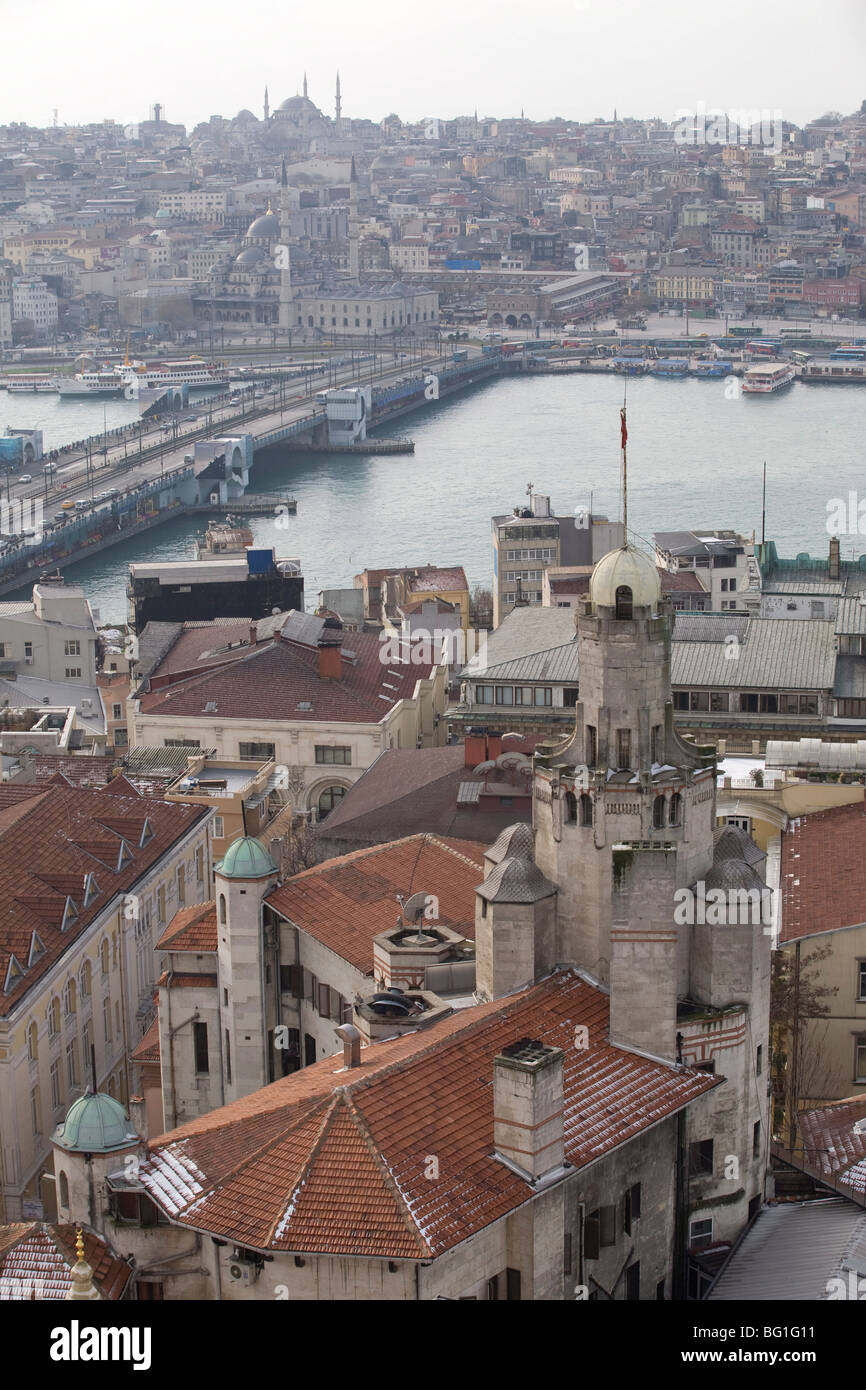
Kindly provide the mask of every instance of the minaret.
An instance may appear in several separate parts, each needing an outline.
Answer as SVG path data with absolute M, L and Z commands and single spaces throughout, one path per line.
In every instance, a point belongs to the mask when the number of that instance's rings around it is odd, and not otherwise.
M 338 137 L 342 135 L 341 98 L 341 91 L 339 71 L 337 71 L 336 78 L 335 107 L 335 132 Z
M 264 92 L 264 119 L 266 123 L 268 123 L 270 110 L 269 103 L 268 89 L 266 85 Z
M 280 222 L 280 236 L 283 258 L 280 265 L 279 326 L 282 332 L 287 333 L 291 327 L 291 303 L 292 297 L 290 255 L 290 238 L 291 234 L 287 171 L 284 158 L 281 167 L 279 212 Z
M 306 100 L 308 97 L 308 89 L 307 76 L 305 71 L 303 78 L 303 96 Z

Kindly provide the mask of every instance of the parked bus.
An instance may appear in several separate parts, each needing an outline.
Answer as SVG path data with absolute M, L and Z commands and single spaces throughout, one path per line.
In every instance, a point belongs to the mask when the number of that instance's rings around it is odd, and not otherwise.
M 856 346 L 846 345 L 836 348 L 830 352 L 830 361 L 866 361 L 866 346 Z
M 796 365 L 803 365 L 812 360 L 813 354 L 808 351 L 793 349 L 790 354 L 792 362 Z
M 767 358 L 776 356 L 780 350 L 781 346 L 781 340 L 763 340 L 751 340 L 747 342 L 745 346 L 747 352 L 756 357 L 763 357 Z

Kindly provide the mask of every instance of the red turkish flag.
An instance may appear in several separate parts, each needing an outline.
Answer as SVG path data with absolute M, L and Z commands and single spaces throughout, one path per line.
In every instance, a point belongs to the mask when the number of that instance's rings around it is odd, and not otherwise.
M 626 410 L 624 406 L 620 411 L 621 417 L 621 447 L 625 449 L 627 442 Z

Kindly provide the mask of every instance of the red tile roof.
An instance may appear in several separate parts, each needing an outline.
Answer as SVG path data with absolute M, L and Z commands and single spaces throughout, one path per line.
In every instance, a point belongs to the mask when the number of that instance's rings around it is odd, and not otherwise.
M 112 899 L 119 901 L 158 860 L 207 813 L 207 807 L 142 797 L 121 777 L 98 789 L 74 788 L 58 783 L 0 813 L 0 1015 L 10 1013 Z M 92 873 L 100 890 L 85 908 L 84 901 L 85 876 Z M 8 992 L 3 992 L 12 955 L 24 973 L 12 979 Z M 34 931 L 38 932 L 44 951 L 29 965 Z M 60 932 L 68 895 L 78 911 Z M 124 838 L 132 855 L 117 871 L 120 847 Z M 138 843 L 146 817 L 153 833 L 142 848 Z
M 780 878 L 781 900 L 781 922 L 780 941 L 785 942 L 866 922 L 866 803 L 860 802 L 806 815 L 791 820 L 782 835 Z
M 141 710 L 151 713 L 200 721 L 209 701 L 217 705 L 212 717 L 286 721 L 380 723 L 400 699 L 413 697 L 418 679 L 429 678 L 436 666 L 380 660 L 384 649 L 376 634 L 352 632 L 343 634 L 342 678 L 338 680 L 320 678 L 317 648 L 280 638 L 227 665 L 142 696 Z M 298 709 L 303 702 L 312 705 L 309 710 Z M 346 650 L 355 653 L 354 659 L 345 656 Z
M 65 1300 L 72 1283 L 71 1269 L 77 1260 L 75 1246 L 77 1231 L 75 1226 L 29 1222 L 0 1228 L 0 1300 Z M 93 1271 L 93 1281 L 104 1300 L 116 1300 L 121 1298 L 132 1276 L 131 1265 L 117 1256 L 106 1242 L 93 1232 L 85 1230 L 83 1234 L 84 1256 Z
M 484 844 L 417 834 L 397 841 L 337 857 L 293 876 L 268 894 L 268 905 L 363 973 L 372 974 L 372 941 L 376 935 L 393 927 L 400 911 L 395 894 L 408 895 L 424 890 L 439 896 L 439 922 L 469 938 L 474 938 L 475 888 L 483 878 Z
M 438 1026 L 362 1049 L 360 1066 L 347 1072 L 340 1057 L 331 1057 L 180 1127 L 151 1144 L 140 1174 L 145 1187 L 176 1222 L 258 1249 L 413 1259 L 437 1256 L 520 1206 L 532 1196 L 531 1186 L 493 1156 L 493 1057 L 522 1036 L 563 1048 L 566 1159 L 578 1170 L 649 1129 L 719 1083 L 721 1078 L 648 1059 L 613 1046 L 608 1039 L 608 995 L 568 969 L 521 993 L 452 1015 Z M 589 1028 L 589 1049 L 575 1050 L 573 1032 L 578 1022 Z M 429 1156 L 438 1159 L 438 1178 L 429 1178 Z
M 854 1131 L 855 1124 L 866 1119 L 866 1096 L 861 1095 L 834 1102 L 798 1115 L 798 1121 L 803 1140 L 806 1161 L 820 1178 L 836 1179 L 840 1189 L 847 1188 L 854 1200 L 866 1206 L 866 1123 L 861 1134 Z
M 208 952 L 215 952 L 218 947 L 215 899 L 204 903 L 183 908 L 176 913 L 157 943 L 157 948 L 171 951 Z
M 138 1064 L 160 1063 L 160 1046 L 159 1019 L 157 1015 L 150 1025 L 130 1056 L 130 1060 Z

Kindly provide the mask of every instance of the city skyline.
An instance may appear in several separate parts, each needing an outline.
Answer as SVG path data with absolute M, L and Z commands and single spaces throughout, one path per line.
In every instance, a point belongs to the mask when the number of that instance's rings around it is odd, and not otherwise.
M 784 7 L 773 6 L 728 23 L 710 15 L 690 14 L 688 40 L 671 39 L 669 22 L 682 17 L 672 2 L 646 9 L 634 0 L 603 6 L 596 0 L 555 0 L 534 22 L 530 52 L 514 41 L 525 14 L 512 0 L 498 6 L 494 25 L 488 12 L 470 13 L 448 0 L 432 14 L 405 11 L 392 0 L 379 0 L 372 13 L 337 0 L 324 37 L 317 16 L 293 15 L 291 56 L 261 40 L 274 21 L 263 0 L 250 0 L 244 11 L 250 41 L 228 54 L 223 26 L 203 27 L 199 10 L 177 11 L 163 0 L 153 0 L 148 29 L 122 9 L 112 18 L 112 51 L 92 47 L 76 16 L 50 0 L 40 5 L 49 37 L 40 58 L 40 83 L 25 64 L 10 65 L 0 100 L 0 125 L 19 120 L 41 128 L 51 124 L 56 107 L 59 125 L 89 124 L 112 118 L 124 124 L 143 119 L 154 101 L 162 102 L 168 119 L 191 128 L 217 114 L 230 118 L 245 108 L 260 115 L 264 85 L 269 87 L 272 108 L 299 88 L 306 70 L 311 98 L 331 115 L 335 72 L 342 72 L 344 117 L 380 120 L 393 110 L 409 123 L 430 116 L 450 117 L 478 110 L 479 116 L 518 117 L 522 108 L 528 119 L 588 121 L 613 114 L 673 120 L 678 111 L 697 108 L 765 108 L 800 126 L 831 109 L 849 113 L 862 101 L 861 57 L 866 41 L 866 12 L 853 0 L 828 0 L 821 12 L 829 62 L 821 64 L 821 36 L 814 36 L 814 11 L 801 0 Z M 25 51 L 32 38 L 32 10 L 5 16 L 7 52 Z M 810 30 L 809 56 L 803 48 L 801 24 Z M 219 97 L 214 99 L 213 71 L 220 65 Z M 556 61 L 536 61 L 547 44 Z

